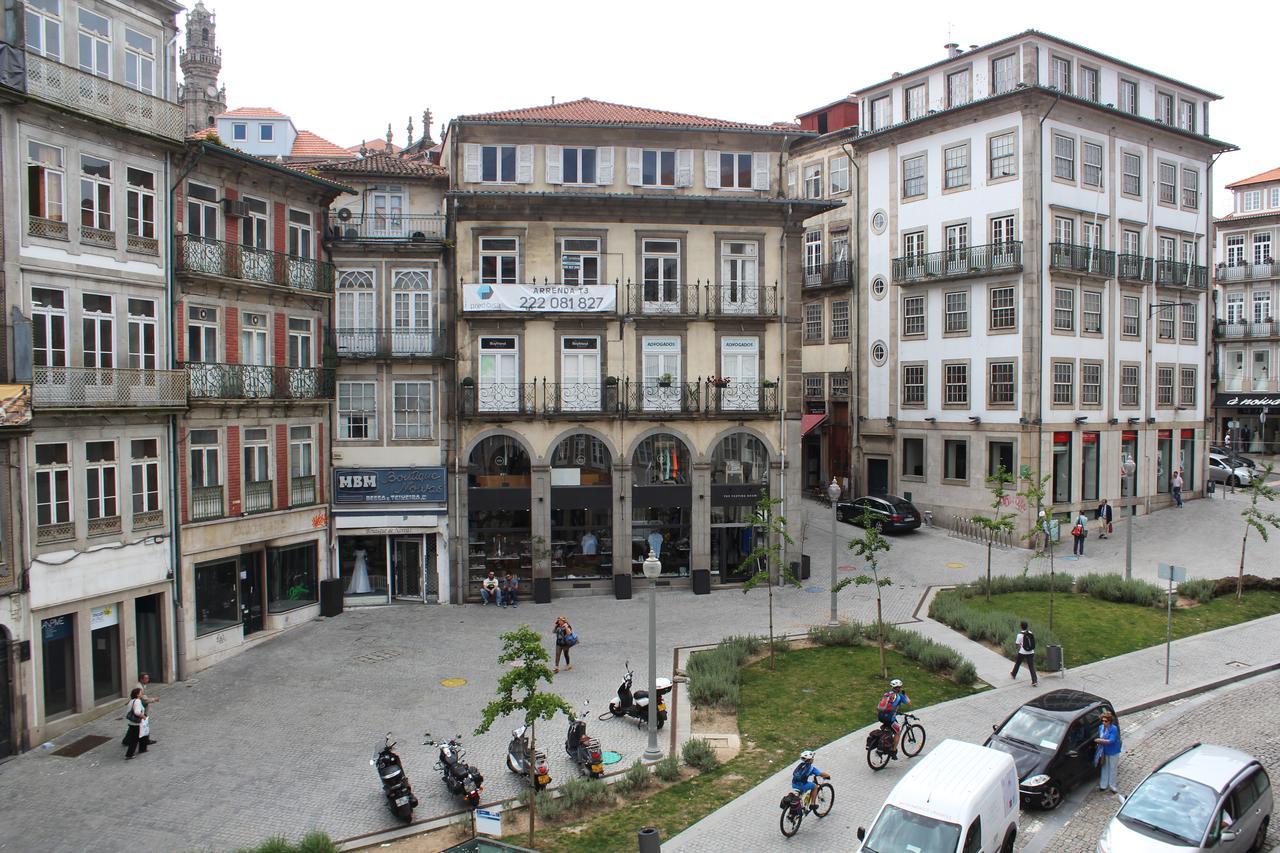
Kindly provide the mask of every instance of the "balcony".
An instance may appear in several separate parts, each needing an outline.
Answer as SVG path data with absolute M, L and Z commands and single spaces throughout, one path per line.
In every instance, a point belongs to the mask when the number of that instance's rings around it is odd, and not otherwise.
M 270 480 L 247 481 L 244 486 L 243 507 L 244 514 L 253 514 L 273 510 L 274 492 L 274 482 Z
M 694 317 L 699 314 L 699 289 L 697 285 L 673 282 L 651 282 L 627 285 L 627 314 L 639 316 L 669 316 Z
M 334 370 L 327 368 L 207 363 L 185 363 L 188 378 L 190 399 L 211 399 L 300 401 L 333 399 L 334 393 Z
M 163 526 L 164 522 L 164 512 L 160 509 L 140 511 L 134 512 L 132 519 L 132 526 L 134 530 L 148 529 Z
M 113 516 L 90 518 L 87 523 L 87 535 L 90 537 L 119 534 L 122 528 L 121 518 L 118 514 Z
M 1060 270 L 1109 278 L 1115 274 L 1115 253 L 1092 246 L 1055 242 L 1050 244 L 1050 269 Z
M 631 417 L 651 417 L 661 419 L 692 416 L 699 413 L 701 382 L 677 382 L 665 383 L 659 380 L 649 380 L 641 382 L 627 381 L 624 386 L 624 412 Z
M 1273 263 L 1250 264 L 1246 263 L 1239 263 L 1232 265 L 1219 264 L 1215 270 L 1215 280 L 1224 283 L 1243 281 L 1251 281 L 1265 279 L 1280 276 L 1280 265 Z
M 730 381 L 723 385 L 724 380 L 708 380 L 707 385 L 707 410 L 711 413 L 723 415 L 775 414 L 778 412 L 779 390 L 776 382 L 742 383 Z
M 895 283 L 916 283 L 937 280 L 949 280 L 1018 271 L 1022 268 L 1022 241 L 1010 241 L 1001 243 L 980 245 L 924 254 L 903 256 L 893 260 L 893 279 Z
M 584 418 L 601 415 L 606 413 L 615 414 L 621 411 L 619 387 L 615 379 L 613 385 L 606 382 L 567 383 L 543 383 L 543 411 L 548 417 Z
M 1217 337 L 1224 339 L 1242 339 L 1265 338 L 1280 336 L 1280 324 L 1273 322 L 1247 322 L 1228 323 L 1220 320 L 1217 325 Z
M 330 238 L 335 244 L 372 242 L 379 243 L 392 241 L 418 244 L 439 243 L 446 237 L 446 217 L 441 214 L 408 214 L 402 215 L 376 214 L 353 214 L 344 209 L 330 214 Z M 345 212 L 348 218 L 343 218 Z
M 536 412 L 537 382 L 526 383 L 482 381 L 478 383 L 464 379 L 459 394 L 460 412 L 463 417 L 496 418 L 516 416 L 531 416 Z
M 80 244 L 114 249 L 116 245 L 116 237 L 115 232 L 111 230 L 92 227 L 81 225 L 80 230 Z
M 180 142 L 184 139 L 185 121 L 183 110 L 179 105 L 88 73 L 28 51 L 26 55 L 27 92 L 31 96 L 124 128 Z
M 772 286 L 731 284 L 707 285 L 706 314 L 710 317 L 776 317 L 778 312 L 777 288 Z
M 1169 260 L 1156 260 L 1155 265 L 1155 283 L 1160 286 L 1173 286 L 1201 290 L 1207 289 L 1208 283 L 1207 267 L 1201 265 Z
M 188 382 L 186 373 L 182 371 L 80 367 L 58 367 L 36 366 L 33 371 L 33 400 L 36 407 L 46 409 L 94 408 L 105 409 L 137 409 L 184 408 L 187 403 Z
M 1155 281 L 1155 259 L 1140 255 L 1128 254 L 1120 254 L 1116 256 L 1117 266 L 1117 277 L 1122 280 L 1143 282 L 1150 284 Z
M 223 488 L 220 484 L 210 486 L 193 486 L 191 490 L 191 502 L 190 519 L 194 522 L 218 519 L 224 517 L 223 496 Z
M 843 260 L 825 264 L 806 265 L 804 272 L 804 287 L 828 287 L 847 286 L 853 283 L 854 264 L 847 260 Z
M 292 256 L 263 249 L 245 247 L 238 244 L 188 235 L 177 235 L 176 269 L 181 272 L 227 277 L 257 284 L 270 285 L 311 293 L 332 293 L 334 286 L 334 266 L 326 262 Z
M 75 539 L 75 526 L 73 521 L 62 522 L 38 525 L 36 529 L 36 543 L 41 544 L 71 540 Z
M 414 327 L 376 329 L 340 328 L 332 332 L 331 341 L 337 355 L 342 358 L 439 358 L 446 354 L 446 328 Z
M 314 505 L 317 501 L 316 476 L 312 475 L 290 477 L 290 507 L 298 507 Z
M 27 232 L 29 236 L 40 238 L 65 241 L 69 241 L 69 229 L 67 221 L 55 220 L 29 214 L 27 221 Z

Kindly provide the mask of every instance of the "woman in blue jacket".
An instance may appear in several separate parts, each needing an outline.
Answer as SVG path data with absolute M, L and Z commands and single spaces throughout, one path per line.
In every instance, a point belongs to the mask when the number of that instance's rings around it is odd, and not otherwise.
M 1114 721 L 1114 716 L 1109 709 L 1102 713 L 1099 729 L 1099 736 L 1094 740 L 1101 752 L 1101 771 L 1099 781 L 1099 790 L 1119 794 L 1116 784 L 1116 777 L 1118 758 L 1121 751 L 1121 740 L 1117 725 Z

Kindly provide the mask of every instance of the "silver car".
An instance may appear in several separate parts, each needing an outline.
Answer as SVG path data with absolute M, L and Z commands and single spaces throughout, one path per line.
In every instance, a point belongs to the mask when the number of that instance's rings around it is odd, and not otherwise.
M 1198 743 L 1171 758 L 1146 777 L 1125 802 L 1098 842 L 1097 853 L 1140 853 L 1210 851 L 1217 853 L 1240 853 L 1264 850 L 1273 806 L 1273 797 L 1269 777 L 1259 761 L 1240 750 Z
M 1209 458 L 1209 475 L 1212 482 L 1224 483 L 1234 486 L 1244 486 L 1249 484 L 1252 478 L 1252 473 L 1248 467 L 1234 465 L 1230 459 L 1220 455 L 1210 453 Z

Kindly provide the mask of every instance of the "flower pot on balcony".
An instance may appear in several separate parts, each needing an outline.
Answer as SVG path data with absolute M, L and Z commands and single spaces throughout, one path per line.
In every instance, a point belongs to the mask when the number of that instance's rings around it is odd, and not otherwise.
M 475 386 L 475 380 L 470 377 L 464 377 L 461 381 L 460 386 L 470 388 Z
M 710 383 L 716 388 L 723 389 L 729 387 L 731 380 L 726 378 L 713 378 Z
M 614 387 L 618 385 L 618 381 L 617 377 L 613 376 L 608 376 L 605 380 L 605 385 L 610 387 Z
M 774 388 L 778 385 L 774 380 L 763 380 L 761 384 L 763 388 Z
M 670 388 L 673 384 L 673 377 L 669 374 L 664 374 L 658 378 L 657 383 L 658 386 L 664 388 Z

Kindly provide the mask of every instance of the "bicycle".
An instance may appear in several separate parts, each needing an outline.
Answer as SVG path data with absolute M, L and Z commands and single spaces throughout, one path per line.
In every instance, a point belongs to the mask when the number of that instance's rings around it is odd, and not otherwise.
M 805 814 L 811 811 L 819 818 L 825 817 L 831 810 L 835 797 L 833 785 L 824 780 L 811 788 L 803 798 L 797 789 L 793 789 L 781 800 L 780 830 L 784 837 L 790 838 L 797 833 L 803 821 Z
M 869 733 L 866 744 L 868 766 L 877 771 L 886 767 L 894 752 L 894 732 L 890 724 L 882 723 L 880 728 Z M 919 755 L 925 744 L 926 732 L 915 715 L 903 712 L 899 715 L 903 721 L 900 745 L 901 751 L 909 758 Z

